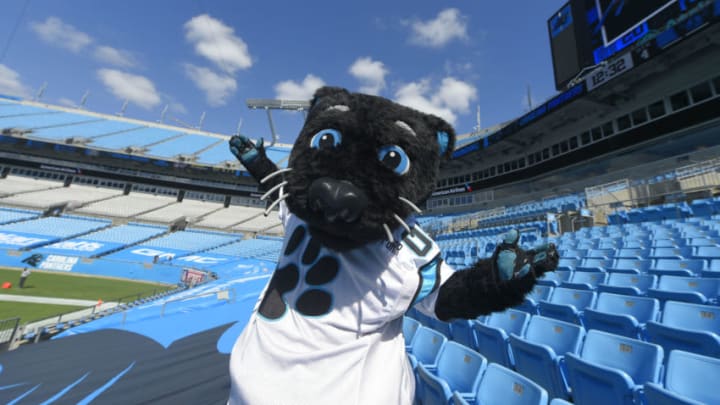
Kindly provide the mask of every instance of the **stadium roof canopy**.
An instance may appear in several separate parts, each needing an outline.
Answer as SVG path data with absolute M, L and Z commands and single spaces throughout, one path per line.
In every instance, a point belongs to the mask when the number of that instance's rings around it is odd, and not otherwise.
M 0 130 L 3 135 L 60 144 L 68 144 L 85 147 L 91 149 L 158 158 L 204 166 L 221 166 L 225 168 L 241 167 L 228 150 L 227 142 L 230 136 L 190 128 L 180 127 L 104 114 L 95 113 L 84 110 L 50 105 L 0 96 Z M 291 146 L 285 144 L 277 144 L 266 148 L 270 158 L 280 166 L 285 168 Z

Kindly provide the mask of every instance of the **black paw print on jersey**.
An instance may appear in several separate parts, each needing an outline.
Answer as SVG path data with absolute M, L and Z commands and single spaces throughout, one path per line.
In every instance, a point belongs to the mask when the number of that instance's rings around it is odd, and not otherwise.
M 295 310 L 306 316 L 321 316 L 330 312 L 334 298 L 331 293 L 318 287 L 330 283 L 337 275 L 340 267 L 337 258 L 330 256 L 319 257 L 322 246 L 317 239 L 311 237 L 301 256 L 300 263 L 287 263 L 275 271 L 259 308 L 259 312 L 263 317 L 273 320 L 281 318 L 287 312 L 287 304 L 283 298 L 284 294 L 293 290 L 299 285 L 302 268 L 310 267 L 305 274 L 305 282 L 309 287 L 299 295 L 295 303 Z M 292 255 L 300 246 L 306 238 L 308 233 L 305 226 L 298 226 L 293 232 L 283 253 L 285 257 Z

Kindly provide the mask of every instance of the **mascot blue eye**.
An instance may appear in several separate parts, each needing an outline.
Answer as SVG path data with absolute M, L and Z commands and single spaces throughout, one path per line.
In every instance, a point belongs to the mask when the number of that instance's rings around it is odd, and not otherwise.
M 410 160 L 404 150 L 400 147 L 396 145 L 390 145 L 388 146 L 383 146 L 378 153 L 378 159 L 384 166 L 392 170 L 399 175 L 404 175 L 410 170 Z
M 310 147 L 314 149 L 325 150 L 330 150 L 338 147 L 341 143 L 342 137 L 339 131 L 332 129 L 323 129 L 313 136 L 310 142 Z

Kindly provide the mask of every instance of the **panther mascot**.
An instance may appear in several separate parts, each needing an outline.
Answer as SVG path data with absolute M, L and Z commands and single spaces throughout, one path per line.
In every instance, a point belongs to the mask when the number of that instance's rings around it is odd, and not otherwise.
M 231 382 L 229 404 L 412 404 L 416 384 L 402 334 L 403 316 L 411 307 L 445 322 L 460 318 L 470 319 L 518 305 L 545 272 L 555 270 L 559 257 L 553 245 L 526 252 L 518 247 L 518 232 L 507 233 L 491 258 L 481 260 L 468 270 L 455 271 L 443 261 L 437 245 L 420 229 L 413 217 L 433 191 L 441 161 L 450 156 L 456 139 L 453 128 L 441 119 L 376 96 L 353 93 L 341 88 L 323 87 L 315 93 L 304 125 L 291 151 L 287 168 L 280 169 L 266 157 L 261 138 L 256 144 L 241 135 L 230 139 L 230 150 L 261 184 L 270 203 L 267 212 L 277 206 L 286 235 L 278 264 L 247 325 L 233 347 L 230 364 Z

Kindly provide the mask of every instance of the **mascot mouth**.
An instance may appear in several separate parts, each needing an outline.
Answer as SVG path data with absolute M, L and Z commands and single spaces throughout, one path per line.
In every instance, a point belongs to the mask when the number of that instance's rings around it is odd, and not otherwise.
M 339 180 L 328 177 L 322 177 L 313 181 L 308 190 L 308 198 L 309 208 L 317 214 L 323 217 L 328 224 L 348 224 L 356 222 L 360 217 L 365 209 L 368 205 L 368 199 L 365 193 L 352 183 L 346 180 Z

